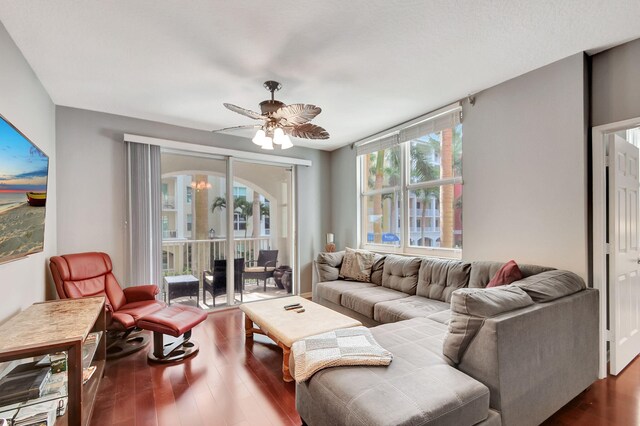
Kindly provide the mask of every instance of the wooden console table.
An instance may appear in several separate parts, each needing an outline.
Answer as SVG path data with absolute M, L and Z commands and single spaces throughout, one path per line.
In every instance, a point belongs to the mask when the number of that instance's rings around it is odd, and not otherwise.
M 67 394 L 68 402 L 66 412 L 63 416 L 57 418 L 56 425 L 89 425 L 95 398 L 104 370 L 106 354 L 105 315 L 105 299 L 101 296 L 79 299 L 69 299 L 38 303 L 33 305 L 11 318 L 0 327 L 0 363 L 30 357 L 36 357 L 59 352 L 67 352 Z M 102 332 L 91 364 L 97 368 L 92 377 L 83 386 L 83 344 L 91 331 Z

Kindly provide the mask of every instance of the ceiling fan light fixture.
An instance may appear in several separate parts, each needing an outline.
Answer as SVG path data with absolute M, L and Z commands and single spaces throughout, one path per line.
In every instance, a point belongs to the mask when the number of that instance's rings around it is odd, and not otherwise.
M 268 150 L 272 150 L 274 149 L 271 137 L 265 137 L 263 140 L 262 149 Z
M 281 149 L 287 149 L 293 147 L 293 145 L 289 136 L 288 135 L 284 135 L 281 145 Z
M 283 143 L 285 136 L 285 134 L 282 128 L 278 127 L 276 127 L 273 133 L 273 143 L 279 145 Z
M 252 140 L 253 143 L 259 146 L 261 146 L 264 144 L 266 135 L 264 130 L 263 129 L 259 129 Z
M 253 111 L 228 103 L 223 103 L 224 107 L 231 111 L 260 122 L 260 124 L 229 127 L 213 130 L 214 133 L 219 132 L 249 128 L 259 128 L 251 141 L 264 149 L 273 150 L 273 144 L 277 145 L 282 149 L 287 149 L 293 146 L 290 136 L 307 139 L 329 139 L 329 133 L 323 128 L 309 122 L 322 112 L 321 108 L 312 104 L 297 103 L 288 105 L 274 98 L 274 92 L 281 89 L 281 84 L 275 81 L 269 80 L 264 83 L 264 87 L 271 93 L 270 99 L 260 102 L 260 112 Z

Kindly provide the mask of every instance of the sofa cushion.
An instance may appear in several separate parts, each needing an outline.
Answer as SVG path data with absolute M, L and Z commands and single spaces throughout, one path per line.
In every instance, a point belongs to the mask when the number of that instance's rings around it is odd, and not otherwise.
M 383 273 L 384 263 L 387 255 L 381 255 L 376 253 L 375 256 L 371 271 L 371 283 L 378 285 L 382 285 Z
M 298 412 L 309 424 L 389 425 L 473 425 L 487 418 L 489 409 L 489 391 L 484 385 L 449 365 L 441 354 L 442 340 L 447 328 L 424 317 L 371 328 L 371 332 L 378 343 L 394 355 L 393 363 L 386 367 L 342 367 L 325 369 L 315 374 L 309 381 L 298 384 L 296 394 Z
M 325 252 L 319 253 L 315 263 L 319 281 L 329 281 L 338 280 L 340 268 L 344 255 L 345 251 L 340 251 L 338 252 Z
M 385 260 L 383 270 L 383 275 L 382 286 L 405 293 L 409 295 L 415 295 L 418 281 L 418 274 L 421 263 L 421 259 L 416 257 L 405 257 L 394 255 L 388 255 Z
M 442 324 L 448 326 L 451 321 L 452 313 L 453 312 L 449 309 L 446 310 L 437 312 L 430 315 L 427 318 Z
M 518 287 L 525 291 L 535 302 L 544 303 L 578 292 L 586 288 L 584 281 L 577 274 L 564 270 L 552 270 L 541 273 L 537 275 L 528 277 L 513 283 L 513 285 Z
M 374 319 L 379 322 L 384 323 L 389 323 L 419 317 L 426 317 L 437 312 L 449 309 L 449 304 L 441 301 L 433 300 L 420 296 L 409 296 L 409 297 L 377 303 L 374 307 Z
M 450 302 L 451 298 L 451 293 L 457 289 L 468 286 L 471 267 L 470 263 L 453 260 L 432 259 L 428 258 L 422 260 L 418 276 L 418 282 L 416 291 L 416 295 L 444 302 Z
M 471 263 L 471 267 L 469 284 L 469 288 L 485 288 L 489 282 L 499 269 L 503 267 L 504 262 L 483 261 L 475 261 Z M 519 267 L 524 278 L 554 269 L 552 268 L 535 265 L 524 264 L 520 264 Z
M 523 277 L 522 273 L 520 269 L 515 260 L 511 260 L 500 268 L 489 282 L 485 288 L 491 288 L 500 286 L 510 284 L 515 281 L 522 279 Z
M 340 304 L 345 307 L 368 317 L 369 318 L 374 318 L 374 307 L 376 303 L 408 297 L 408 295 L 402 292 L 379 286 L 372 287 L 350 290 L 343 292 Z
M 459 363 L 469 344 L 480 328 L 486 318 L 534 304 L 532 298 L 520 288 L 511 285 L 487 289 L 459 289 L 453 293 L 451 304 L 452 316 L 449 324 L 448 333 L 443 346 L 443 354 L 455 363 Z
M 350 279 L 363 282 L 370 282 L 371 278 L 371 271 L 375 258 L 375 253 L 365 250 L 346 248 L 340 271 L 339 278 Z
M 376 285 L 372 283 L 359 282 L 355 281 L 336 280 L 334 281 L 328 281 L 315 283 L 317 295 L 322 298 L 338 305 L 341 305 L 341 296 L 346 291 L 371 287 L 376 287 Z

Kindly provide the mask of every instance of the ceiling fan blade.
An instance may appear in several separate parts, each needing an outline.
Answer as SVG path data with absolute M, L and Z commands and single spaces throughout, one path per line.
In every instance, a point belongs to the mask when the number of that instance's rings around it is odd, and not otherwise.
M 229 127 L 213 130 L 212 129 L 212 133 L 217 133 L 226 131 L 230 131 L 244 129 L 250 129 L 262 127 L 259 125 L 243 125 L 241 126 L 237 126 Z
M 299 126 L 286 128 L 287 132 L 292 136 L 300 138 L 313 139 L 329 139 L 329 134 L 324 128 L 310 123 L 306 123 Z
M 292 104 L 281 107 L 270 116 L 280 121 L 283 126 L 299 126 L 308 122 L 322 112 L 321 108 L 310 104 Z
M 256 120 L 266 120 L 266 117 L 265 117 L 258 113 L 238 106 L 232 104 L 224 103 L 223 105 L 228 109 L 232 111 Z

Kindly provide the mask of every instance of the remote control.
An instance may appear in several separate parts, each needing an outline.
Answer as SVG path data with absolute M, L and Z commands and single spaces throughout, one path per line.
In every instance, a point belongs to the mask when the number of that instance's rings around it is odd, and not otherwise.
M 301 306 L 300 304 L 297 304 L 293 305 L 288 305 L 283 308 L 286 310 L 291 310 L 301 308 Z
M 300 308 L 295 310 L 297 311 L 295 312 L 300 313 L 305 312 L 305 309 L 304 308 Z

